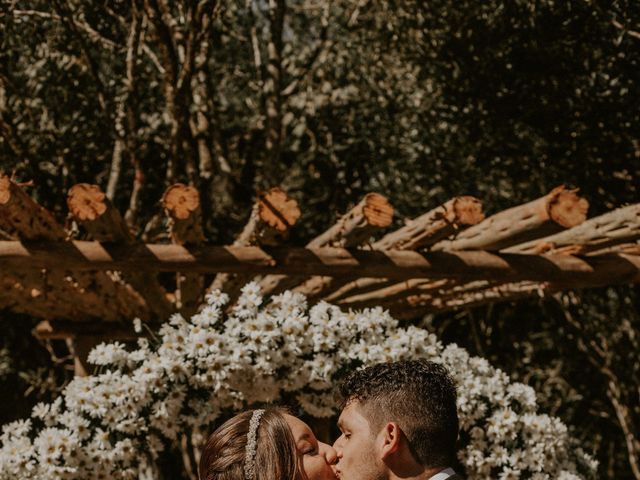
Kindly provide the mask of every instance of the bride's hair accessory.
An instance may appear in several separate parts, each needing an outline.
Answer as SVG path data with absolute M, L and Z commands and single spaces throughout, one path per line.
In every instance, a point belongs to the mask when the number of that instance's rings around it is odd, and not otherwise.
M 257 439 L 257 432 L 260 421 L 265 412 L 263 408 L 254 410 L 249 423 L 249 429 L 247 435 L 247 441 L 245 451 L 244 476 L 245 480 L 253 480 L 255 476 L 255 463 Z

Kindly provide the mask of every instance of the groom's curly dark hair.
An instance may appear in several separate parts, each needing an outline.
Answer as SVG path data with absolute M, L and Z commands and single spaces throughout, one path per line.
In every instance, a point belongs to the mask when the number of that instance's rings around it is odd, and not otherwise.
M 374 435 L 388 422 L 397 422 L 407 439 L 412 453 L 416 460 L 426 467 L 442 467 L 451 466 L 455 462 L 456 444 L 459 426 L 456 405 L 456 386 L 444 366 L 424 360 L 409 360 L 377 364 L 352 372 L 343 382 L 340 389 L 345 407 L 352 402 L 357 402 L 361 412 L 367 419 Z

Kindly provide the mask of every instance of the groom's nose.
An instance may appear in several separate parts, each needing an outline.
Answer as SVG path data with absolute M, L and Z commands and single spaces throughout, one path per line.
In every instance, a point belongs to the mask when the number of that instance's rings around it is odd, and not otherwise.
M 336 439 L 333 444 L 333 448 L 337 451 L 339 450 L 340 446 L 340 442 L 342 438 L 342 435 Z

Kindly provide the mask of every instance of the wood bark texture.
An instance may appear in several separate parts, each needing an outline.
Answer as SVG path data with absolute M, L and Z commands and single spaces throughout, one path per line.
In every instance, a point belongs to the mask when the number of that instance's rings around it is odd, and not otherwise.
M 385 197 L 376 193 L 368 193 L 359 203 L 343 216 L 329 229 L 309 242 L 305 247 L 310 248 L 319 248 L 328 246 L 348 248 L 357 246 L 369 240 L 375 231 L 389 226 L 392 222 L 394 209 Z M 259 283 L 262 295 L 277 294 L 303 283 L 308 278 L 299 276 L 270 275 L 263 278 Z
M 572 254 L 585 254 L 596 250 L 600 250 L 618 245 L 636 241 L 640 238 L 640 203 L 638 203 L 617 209 L 597 217 L 592 218 L 580 225 L 560 233 L 514 246 L 503 251 L 513 253 L 529 253 L 560 252 Z
M 97 185 L 81 183 L 70 188 L 67 199 L 67 205 L 72 216 L 87 232 L 92 239 L 105 242 L 116 242 L 131 245 L 137 243 L 119 212 Z M 175 309 L 169 301 L 165 290 L 160 284 L 154 272 L 129 271 L 123 273 L 122 277 L 144 300 L 147 309 L 152 312 L 156 322 L 160 323 L 168 318 Z
M 372 249 L 379 250 L 415 250 L 429 246 L 467 226 L 476 224 L 484 219 L 481 202 L 473 196 L 462 196 L 453 198 L 441 205 L 410 221 L 403 227 L 386 235 L 371 245 Z M 361 293 L 382 288 L 396 283 L 383 279 L 360 279 L 354 280 L 325 277 L 315 277 L 298 286 L 295 290 L 308 296 L 310 300 L 314 301 L 322 297 L 333 301 L 346 296 L 356 289 Z
M 81 308 L 85 315 L 90 318 L 100 315 L 107 320 L 118 318 L 148 317 L 148 311 L 139 295 L 130 288 L 111 277 L 105 272 L 65 272 L 63 267 L 54 263 L 50 265 L 48 271 L 44 274 L 23 273 L 23 269 L 19 267 L 14 269 L 14 273 L 19 272 L 22 287 L 31 291 L 38 290 L 60 302 L 75 303 L 74 308 Z M 63 227 L 59 225 L 50 213 L 31 199 L 21 188 L 6 176 L 0 176 L 0 227 L 15 237 L 28 241 L 38 240 L 65 241 L 67 234 Z
M 267 274 L 309 275 L 395 278 L 399 280 L 418 278 L 449 278 L 461 281 L 485 280 L 507 282 L 530 280 L 572 284 L 575 288 L 640 282 L 640 256 L 625 254 L 611 254 L 588 257 L 578 257 L 562 254 L 529 255 L 523 254 L 498 254 L 481 251 L 434 252 L 348 250 L 328 247 L 317 249 L 293 248 L 272 248 L 265 250 L 255 247 L 194 246 L 188 249 L 182 246 L 168 244 L 127 245 L 82 241 L 58 242 L 34 242 L 0 241 L 0 268 L 49 268 L 55 266 L 73 270 L 131 270 L 182 271 L 200 273 L 215 272 Z
M 290 228 L 295 225 L 301 213 L 296 201 L 288 196 L 285 192 L 275 187 L 265 192 L 260 193 L 244 229 L 233 243 L 233 247 L 254 246 L 273 246 L 278 245 L 287 238 Z M 242 287 L 254 278 L 255 274 L 248 273 L 233 275 L 222 273 L 217 276 L 207 290 L 209 292 L 218 289 L 228 294 L 230 298 L 229 304 L 233 305 L 240 294 Z
M 543 197 L 528 203 L 502 211 L 461 232 L 452 239 L 440 241 L 430 248 L 434 251 L 469 250 L 485 250 L 496 251 L 534 239 L 539 238 L 582 223 L 586 218 L 588 203 L 585 199 L 578 197 L 574 190 L 568 190 L 563 186 L 559 186 Z
M 169 219 L 169 231 L 173 243 L 181 245 L 198 245 L 203 244 L 205 239 L 202 227 L 202 217 L 199 192 L 193 187 L 182 184 L 174 184 L 168 188 L 163 197 L 163 207 Z M 203 275 L 178 272 L 176 278 L 177 286 L 176 295 L 179 311 L 186 319 L 196 312 L 203 299 L 204 287 Z
M 418 299 L 413 299 L 412 303 L 406 302 L 390 308 L 390 315 L 399 320 L 405 320 L 417 318 L 432 313 L 439 313 L 462 308 L 473 308 L 491 303 L 514 301 L 533 296 L 541 296 L 547 293 L 547 289 L 538 282 L 522 282 L 518 283 L 511 283 L 470 292 L 466 293 L 458 293 L 454 296 L 425 299 L 421 301 L 422 305 L 417 305 Z

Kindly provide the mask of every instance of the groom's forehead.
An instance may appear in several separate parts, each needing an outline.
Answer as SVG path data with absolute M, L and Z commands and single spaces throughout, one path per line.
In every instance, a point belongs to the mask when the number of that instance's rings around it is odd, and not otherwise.
M 338 425 L 342 427 L 351 425 L 363 422 L 367 422 L 362 409 L 362 405 L 356 400 L 352 400 L 346 404 L 341 413 L 338 420 Z

